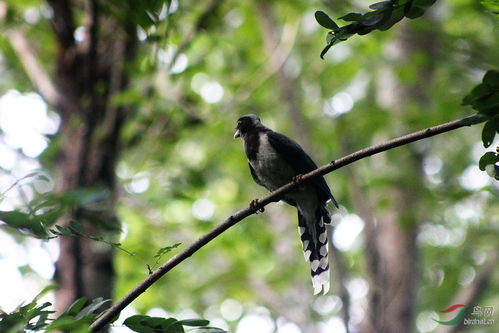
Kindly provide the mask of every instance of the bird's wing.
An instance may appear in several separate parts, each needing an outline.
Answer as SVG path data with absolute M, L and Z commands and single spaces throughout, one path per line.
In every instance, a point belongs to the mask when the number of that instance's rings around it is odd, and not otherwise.
M 271 131 L 267 132 L 268 140 L 271 145 L 280 156 L 294 169 L 297 174 L 305 174 L 317 169 L 317 166 L 308 154 L 304 151 L 300 145 L 293 140 L 277 132 Z M 330 198 L 336 206 L 338 206 L 324 178 L 322 177 L 316 177 L 310 181 L 315 186 L 318 191 L 320 201 L 327 202 Z

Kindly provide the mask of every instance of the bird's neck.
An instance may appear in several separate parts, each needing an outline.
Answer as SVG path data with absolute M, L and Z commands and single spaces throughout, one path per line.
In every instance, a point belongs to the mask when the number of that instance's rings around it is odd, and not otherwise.
M 257 127 L 256 127 L 245 133 L 243 137 L 244 141 L 245 152 L 249 160 L 253 160 L 256 159 L 257 154 L 259 150 L 260 142 L 260 135 L 270 130 L 262 125 Z

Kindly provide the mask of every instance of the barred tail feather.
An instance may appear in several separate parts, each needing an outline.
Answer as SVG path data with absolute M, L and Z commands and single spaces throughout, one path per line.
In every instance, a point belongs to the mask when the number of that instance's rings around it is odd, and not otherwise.
M 302 242 L 305 260 L 309 262 L 311 269 L 311 277 L 315 295 L 319 293 L 323 290 L 324 295 L 329 291 L 329 268 L 328 255 L 327 234 L 325 225 L 330 223 L 331 219 L 329 213 L 324 206 L 320 206 L 315 213 L 316 219 L 312 223 L 308 223 L 303 215 L 298 210 L 298 220 L 300 237 Z

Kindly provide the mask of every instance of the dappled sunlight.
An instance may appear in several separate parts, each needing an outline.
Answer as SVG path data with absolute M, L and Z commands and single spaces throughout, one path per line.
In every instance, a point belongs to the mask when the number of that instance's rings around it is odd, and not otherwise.
M 349 214 L 342 217 L 338 225 L 334 227 L 333 242 L 337 248 L 343 251 L 348 251 L 360 248 L 360 243 L 358 238 L 361 234 L 364 227 L 364 223 L 358 215 L 353 214 Z
M 468 190 L 473 191 L 480 189 L 492 183 L 490 176 L 480 170 L 477 165 L 472 165 L 466 168 L 459 179 L 459 181 L 462 187 Z
M 229 321 L 233 321 L 237 320 L 242 316 L 243 312 L 243 307 L 241 303 L 233 299 L 225 299 L 220 306 L 220 313 L 223 317 L 225 319 Z
M 428 224 L 424 224 L 421 229 L 422 229 L 418 236 L 418 241 L 433 246 L 447 246 L 456 247 L 461 246 L 465 238 L 465 230 L 461 228 L 449 228 L 445 226 L 439 225 Z
M 267 333 L 273 333 L 275 329 L 275 324 L 271 317 L 269 312 L 266 308 L 262 307 L 258 307 L 248 311 L 248 314 L 242 317 L 237 326 L 237 333 L 252 333 L 256 332 Z
M 196 218 L 200 220 L 210 220 L 213 218 L 215 211 L 216 207 L 214 203 L 210 200 L 206 198 L 202 198 L 195 201 L 192 206 L 192 215 Z
M 423 333 L 430 332 L 434 330 L 438 325 L 434 320 L 434 319 L 438 317 L 437 313 L 433 311 L 424 311 L 419 314 L 416 319 L 416 326 L 419 331 Z
M 334 316 L 325 322 L 321 322 L 319 325 L 319 332 L 322 333 L 327 333 L 331 332 L 340 333 L 347 333 L 344 323 L 340 317 L 338 317 Z
M 330 99 L 325 102 L 323 112 L 327 115 L 332 117 L 336 117 L 340 115 L 348 112 L 352 110 L 354 103 L 352 97 L 348 93 L 344 92 L 339 92 Z
M 334 295 L 323 295 L 317 297 L 312 305 L 313 309 L 318 313 L 324 316 L 328 315 L 332 313 L 338 313 L 341 309 L 343 305 L 341 300 L 338 296 Z
M 4 134 L 2 140 L 6 144 L 13 149 L 20 148 L 26 156 L 34 158 L 41 154 L 48 144 L 45 135 L 52 135 L 56 133 L 59 125 L 59 117 L 53 113 L 47 114 L 47 106 L 39 95 L 33 93 L 23 94 L 12 90 L 4 94 L 0 99 L 0 127 Z
M 133 1 L 103 6 L 69 6 L 74 20 L 63 36 L 58 35 L 69 15 L 61 15 L 51 2 L 0 1 L 0 20 L 6 24 L 0 51 L 0 310 L 11 311 L 54 281 L 56 260 L 69 257 L 68 274 L 77 273 L 82 293 L 104 286 L 115 302 L 166 263 L 179 263 L 123 310 L 109 332 L 130 333 L 123 320 L 133 315 L 183 319 L 206 318 L 212 326 L 236 333 L 358 333 L 381 319 L 397 333 L 413 329 L 423 333 L 439 331 L 439 311 L 464 294 L 466 305 L 492 305 L 498 282 L 483 269 L 494 265 L 498 234 L 497 182 L 478 163 L 486 152 L 495 152 L 499 137 L 484 149 L 481 122 L 459 128 L 444 127 L 446 132 L 430 137 L 436 126 L 474 115 L 479 99 L 463 105 L 463 97 L 476 87 L 494 62 L 498 41 L 494 33 L 493 15 L 484 1 L 466 0 L 434 4 L 423 0 L 360 3 L 348 1 L 338 6 L 296 1 L 260 2 Z M 341 208 L 327 207 L 332 216 L 327 242 L 334 246 L 317 247 L 330 262 L 315 262 L 330 268 L 330 292 L 315 296 L 310 279 L 310 265 L 304 260 L 301 236 L 297 231 L 297 208 L 290 191 L 283 201 L 269 203 L 261 213 L 246 210 L 250 202 L 269 193 L 248 166 L 248 146 L 233 138 L 239 116 L 256 113 L 266 126 L 297 141 L 319 166 L 370 146 L 384 149 L 324 175 Z M 312 165 L 303 155 L 277 151 L 258 136 L 255 140 L 256 155 L 271 157 L 270 162 L 259 160 L 263 174 L 278 164 L 270 178 L 302 172 L 301 164 Z M 389 140 L 422 129 L 421 141 L 396 147 L 384 144 Z M 32 226 L 67 231 L 48 241 L 32 237 Z M 318 178 L 293 189 L 315 204 Z M 28 43 L 21 52 L 12 41 L 10 32 L 18 32 Z M 224 232 L 205 243 L 207 233 L 231 225 Z M 87 186 L 103 186 L 105 194 L 85 193 Z M 390 21 L 394 3 L 402 19 L 399 23 Z M 477 91 L 487 95 L 499 77 Z M 321 58 L 321 50 L 334 39 L 337 43 Z M 363 16 L 356 12 L 380 11 L 386 14 Z M 86 280 L 93 268 L 98 281 Z M 398 322 L 406 321 L 405 329 L 393 329 Z M 54 302 L 53 290 L 42 299 Z M 185 332 L 204 332 L 193 327 L 185 327 Z M 364 30 L 346 33 L 344 26 Z M 62 238 L 72 246 L 58 248 Z M 97 237 L 86 237 L 81 226 Z M 486 327 L 477 327 L 485 333 L 496 332 Z M 47 86 L 55 91 L 53 99 L 46 91 Z M 471 298 L 466 290 L 481 291 Z M 58 265 L 57 274 L 64 274 L 64 266 Z M 101 232 L 100 224 L 113 227 Z

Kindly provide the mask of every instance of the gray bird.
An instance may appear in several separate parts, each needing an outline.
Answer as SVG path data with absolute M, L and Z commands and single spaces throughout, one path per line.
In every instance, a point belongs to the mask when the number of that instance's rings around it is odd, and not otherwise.
M 268 190 L 273 191 L 286 184 L 299 179 L 301 175 L 305 174 L 317 169 L 317 165 L 298 143 L 284 135 L 276 132 L 263 125 L 256 115 L 249 114 L 238 119 L 234 138 L 241 137 L 244 143 L 245 152 L 248 159 L 250 172 L 255 182 Z M 322 289 L 326 294 L 329 289 L 328 239 L 325 225 L 331 223 L 331 217 L 326 207 L 328 202 L 332 201 L 337 208 L 338 206 L 324 178 L 320 176 L 305 183 L 285 195 L 282 200 L 298 209 L 298 227 L 305 258 L 310 264 L 314 294 L 318 294 Z

